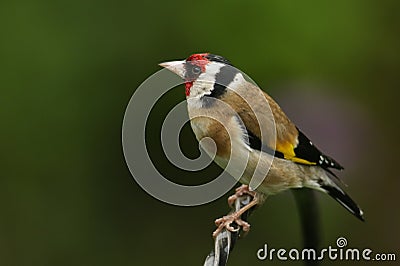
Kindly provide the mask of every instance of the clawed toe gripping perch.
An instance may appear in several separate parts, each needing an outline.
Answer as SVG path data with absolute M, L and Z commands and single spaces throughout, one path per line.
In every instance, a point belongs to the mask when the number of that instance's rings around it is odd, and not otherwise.
M 213 233 L 214 239 L 224 228 L 231 232 L 238 232 L 241 228 L 244 232 L 248 232 L 250 229 L 250 224 L 242 219 L 241 217 L 245 212 L 249 210 L 260 202 L 259 197 L 254 191 L 250 191 L 247 185 L 243 185 L 236 189 L 236 193 L 228 198 L 228 205 L 235 209 L 235 211 L 223 217 L 216 220 L 215 223 L 218 227 Z M 234 205 L 239 199 L 239 201 L 246 195 L 250 196 L 252 200 L 248 202 L 246 201 L 247 204 L 240 206 L 238 210 Z M 235 222 L 236 227 L 231 226 Z
M 217 230 L 213 232 L 214 240 L 214 248 L 209 254 L 204 262 L 204 266 L 223 266 L 227 264 L 228 258 L 239 236 L 241 230 L 246 233 L 250 227 L 243 226 L 243 224 L 248 225 L 247 218 L 257 204 L 263 203 L 264 198 L 259 199 L 259 194 L 248 190 L 248 186 L 240 186 L 236 191 L 235 195 L 229 197 L 228 202 L 234 211 L 222 218 L 215 220 L 218 226 Z M 320 226 L 319 221 L 318 204 L 316 203 L 314 191 L 308 190 L 292 190 L 293 194 L 298 206 L 303 236 L 303 242 L 304 248 L 308 248 L 312 247 L 316 249 L 319 245 L 320 241 L 319 228 Z M 315 266 L 320 264 L 319 261 L 311 260 L 305 260 L 304 264 L 308 266 Z M 239 224 L 242 220 L 242 225 Z
M 204 263 L 204 266 L 209 266 L 226 265 L 229 254 L 233 248 L 234 245 L 239 236 L 241 230 L 245 232 L 249 232 L 250 226 L 247 222 L 247 218 L 252 210 L 260 201 L 256 193 L 252 191 L 249 191 L 248 186 L 243 185 L 237 189 L 235 194 L 228 199 L 228 203 L 235 210 L 228 215 L 218 219 L 215 222 L 218 227 L 213 233 L 214 241 L 214 248 L 207 257 Z

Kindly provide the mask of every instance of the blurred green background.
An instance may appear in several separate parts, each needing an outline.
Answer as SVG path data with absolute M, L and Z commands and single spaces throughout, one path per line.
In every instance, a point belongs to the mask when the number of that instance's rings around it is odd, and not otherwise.
M 400 184 L 397 166 L 399 158 L 399 120 L 398 115 L 400 44 L 399 1 L 277 1 L 103 1 L 6 1 L 0 2 L 0 54 L 1 108 L 0 251 L 0 265 L 201 265 L 212 246 L 213 220 L 228 211 L 226 196 L 207 205 L 196 207 L 175 207 L 158 201 L 147 194 L 134 182 L 125 164 L 121 144 L 121 127 L 125 108 L 135 89 L 150 75 L 161 68 L 156 65 L 162 61 L 181 59 L 195 52 L 210 52 L 225 56 L 277 99 L 287 113 L 319 147 L 342 163 L 346 169 L 340 176 L 350 186 L 346 189 L 365 211 L 366 223 L 361 223 L 326 195 L 318 195 L 321 214 L 323 245 L 335 245 L 336 237 L 345 236 L 351 247 L 370 248 L 377 252 L 393 252 L 400 256 L 398 191 Z M 249 235 L 238 243 L 230 259 L 230 265 L 282 264 L 276 260 L 269 262 L 256 260 L 256 251 L 266 243 L 275 248 L 301 247 L 301 235 L 297 210 L 291 192 L 272 197 L 251 217 L 252 229 Z M 158 105 L 159 115 L 153 113 L 148 136 L 152 156 L 164 173 L 173 179 L 178 171 L 169 165 L 159 146 L 159 126 L 167 109 L 184 99 L 183 87 L 178 87 L 163 98 Z M 215 165 L 200 173 L 179 174 L 180 182 L 199 183 L 219 173 Z M 197 155 L 197 145 L 190 130 L 187 126 L 181 134 L 183 149 L 188 155 Z

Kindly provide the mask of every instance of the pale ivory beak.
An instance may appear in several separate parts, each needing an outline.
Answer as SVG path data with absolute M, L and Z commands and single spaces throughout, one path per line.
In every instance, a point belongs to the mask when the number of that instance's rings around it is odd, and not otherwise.
M 185 73 L 184 65 L 185 61 L 169 61 L 171 62 L 166 62 L 158 64 L 160 65 L 160 66 L 165 68 L 176 74 L 182 78 L 183 79 L 184 79 Z

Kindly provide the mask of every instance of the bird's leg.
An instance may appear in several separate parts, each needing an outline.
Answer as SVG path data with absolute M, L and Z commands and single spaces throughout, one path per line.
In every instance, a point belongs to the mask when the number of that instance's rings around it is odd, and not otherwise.
M 239 230 L 239 228 L 236 229 L 230 224 L 234 222 L 239 226 L 241 226 L 244 232 L 248 232 L 250 229 L 250 224 L 245 221 L 241 220 L 241 215 L 256 205 L 260 203 L 260 198 L 259 198 L 257 193 L 253 191 L 249 191 L 247 186 L 246 185 L 247 189 L 242 186 L 237 189 L 237 193 L 242 193 L 241 196 L 245 193 L 249 193 L 253 198 L 251 202 L 237 211 L 230 214 L 221 218 L 215 220 L 215 224 L 219 227 L 213 232 L 213 237 L 215 237 L 225 228 L 231 232 L 235 232 Z M 236 198 L 238 197 L 235 193 Z
M 230 207 L 232 207 L 234 203 L 237 199 L 245 194 L 247 194 L 253 197 L 254 199 L 256 192 L 254 191 L 250 191 L 249 186 L 247 185 L 241 185 L 240 187 L 236 188 L 235 192 L 236 191 L 234 195 L 231 195 L 228 199 L 228 203 Z

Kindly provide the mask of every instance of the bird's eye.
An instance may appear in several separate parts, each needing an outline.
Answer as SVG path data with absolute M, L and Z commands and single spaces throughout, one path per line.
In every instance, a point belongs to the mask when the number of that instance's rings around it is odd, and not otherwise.
M 194 66 L 192 69 L 192 73 L 196 75 L 200 73 L 201 72 L 201 68 L 198 66 Z

